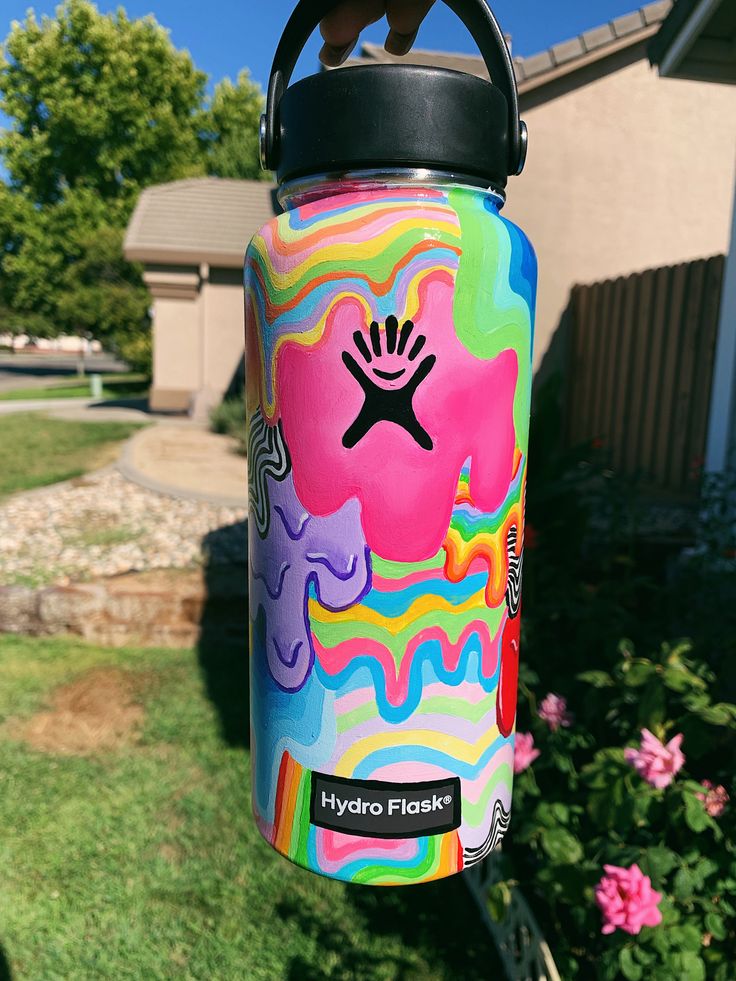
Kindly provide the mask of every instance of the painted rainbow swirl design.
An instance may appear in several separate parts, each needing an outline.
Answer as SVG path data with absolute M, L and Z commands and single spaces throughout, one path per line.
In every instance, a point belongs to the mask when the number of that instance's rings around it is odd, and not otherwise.
M 272 585 L 251 593 L 251 642 L 254 810 L 262 832 L 277 850 L 306 868 L 349 881 L 383 885 L 425 881 L 450 874 L 483 858 L 508 827 L 513 769 L 513 734 L 497 714 L 505 631 L 519 608 L 536 262 L 527 238 L 499 215 L 491 198 L 469 190 L 389 189 L 347 193 L 300 207 L 270 222 L 252 241 L 246 260 L 246 361 L 248 413 L 266 446 L 267 427 L 276 427 L 292 472 L 250 474 L 259 498 L 283 509 L 268 521 L 257 511 L 259 534 L 250 535 L 251 566 L 265 583 L 275 569 Z M 456 832 L 397 840 L 330 832 L 309 822 L 311 771 L 401 784 L 457 775 L 461 778 L 462 824 Z M 359 390 L 340 362 L 351 337 L 391 318 L 414 321 L 437 360 L 414 405 L 438 452 L 419 449 L 401 427 L 382 422 L 353 449 L 344 449 L 341 437 L 359 405 Z M 289 634 L 290 616 L 311 655 L 292 670 L 284 657 L 274 677 L 267 654 L 269 644 Z

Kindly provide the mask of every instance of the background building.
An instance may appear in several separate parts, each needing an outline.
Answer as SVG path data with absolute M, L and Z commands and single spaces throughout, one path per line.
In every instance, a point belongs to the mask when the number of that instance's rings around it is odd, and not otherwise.
M 126 234 L 125 251 L 127 258 L 145 263 L 144 279 L 152 296 L 153 382 L 150 399 L 152 409 L 163 411 L 187 411 L 203 417 L 211 406 L 219 402 L 232 383 L 244 356 L 244 304 L 242 278 L 245 249 L 253 233 L 278 210 L 274 187 L 266 182 L 196 178 L 148 188 L 141 194 Z
M 733 124 L 736 119 L 736 89 L 731 85 L 662 77 L 650 66 L 646 48 L 671 8 L 670 0 L 660 0 L 527 59 L 515 58 L 522 114 L 530 131 L 530 154 L 522 177 L 510 180 L 507 214 L 528 233 L 538 253 L 540 276 L 534 367 L 556 367 L 563 347 L 551 344 L 575 286 L 726 252 L 728 248 L 734 187 Z M 125 254 L 146 263 L 146 279 L 154 299 L 154 381 L 152 398 L 154 407 L 200 411 L 223 395 L 242 356 L 242 308 L 239 272 L 247 240 L 274 211 L 272 190 L 264 184 L 204 179 L 181 182 L 144 191 L 129 227 Z M 405 60 L 487 75 L 480 57 L 415 50 Z M 397 60 L 377 46 L 366 44 L 353 64 Z

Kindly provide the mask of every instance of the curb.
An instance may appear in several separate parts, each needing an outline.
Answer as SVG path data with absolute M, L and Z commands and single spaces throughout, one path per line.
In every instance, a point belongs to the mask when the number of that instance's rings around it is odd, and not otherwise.
M 0 399 L 0 416 L 16 414 L 20 412 L 51 411 L 66 408 L 83 408 L 100 402 L 100 400 L 79 397 L 81 398 L 20 399 Z
M 133 447 L 136 441 L 141 435 L 140 431 L 125 442 L 120 456 L 115 466 L 120 474 L 128 480 L 153 492 L 181 499 L 198 501 L 224 507 L 239 508 L 248 508 L 248 503 L 247 493 L 238 497 L 231 497 L 226 495 L 210 494 L 182 488 L 159 481 L 140 471 L 132 462 Z

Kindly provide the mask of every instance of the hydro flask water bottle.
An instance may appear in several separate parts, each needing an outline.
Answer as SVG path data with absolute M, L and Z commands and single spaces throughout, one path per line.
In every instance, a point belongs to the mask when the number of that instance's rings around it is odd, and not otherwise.
M 261 131 L 264 166 L 276 172 L 285 213 L 267 223 L 252 239 L 245 263 L 253 800 L 259 830 L 278 852 L 309 870 L 347 881 L 379 885 L 411 884 L 448 876 L 484 859 L 509 827 L 519 647 L 519 622 L 536 262 L 526 235 L 501 215 L 507 177 L 521 172 L 526 142 L 510 57 L 498 24 L 484 0 L 446 0 L 478 43 L 493 82 L 442 68 L 379 64 L 322 72 L 288 86 L 294 65 L 308 37 L 336 0 L 300 0 L 276 50 Z

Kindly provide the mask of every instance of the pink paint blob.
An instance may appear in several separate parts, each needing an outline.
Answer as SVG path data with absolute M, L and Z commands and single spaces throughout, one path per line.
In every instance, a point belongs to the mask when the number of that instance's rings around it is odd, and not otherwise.
M 313 346 L 285 343 L 277 362 L 279 413 L 291 455 L 296 493 L 308 512 L 322 517 L 338 511 L 351 497 L 360 500 L 363 529 L 370 549 L 385 559 L 410 562 L 432 558 L 441 547 L 450 522 L 458 476 L 466 459 L 471 458 L 470 488 L 476 507 L 491 514 L 503 504 L 512 476 L 515 441 L 513 403 L 518 371 L 517 353 L 508 349 L 492 360 L 477 359 L 458 341 L 452 321 L 453 278 L 444 271 L 427 274 L 420 289 L 419 312 L 414 316 L 412 338 L 403 353 L 385 351 L 368 362 L 361 358 L 355 339 L 356 331 L 371 350 L 369 326 L 362 304 L 349 296 L 334 307 L 321 340 Z M 431 384 L 417 383 L 410 405 L 422 434 L 417 437 L 396 421 L 381 418 L 350 447 L 342 442 L 366 406 L 364 390 L 346 365 L 346 352 L 374 384 L 390 394 L 409 384 L 422 370 L 431 375 Z M 422 336 L 426 338 L 420 354 L 409 360 L 413 344 Z M 384 376 L 403 372 L 398 378 L 378 377 L 374 368 L 380 364 Z

